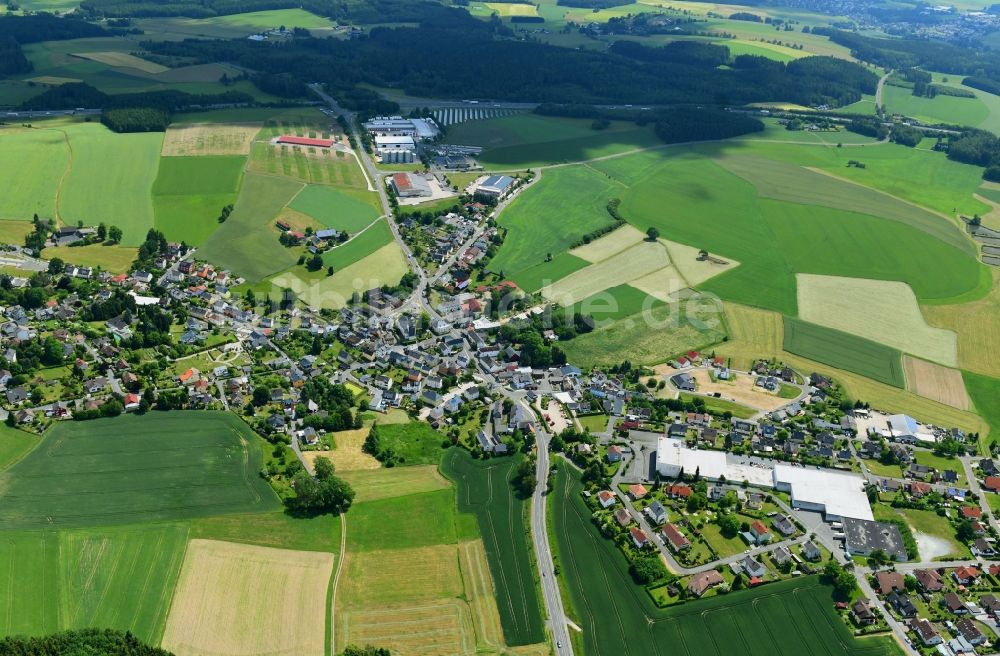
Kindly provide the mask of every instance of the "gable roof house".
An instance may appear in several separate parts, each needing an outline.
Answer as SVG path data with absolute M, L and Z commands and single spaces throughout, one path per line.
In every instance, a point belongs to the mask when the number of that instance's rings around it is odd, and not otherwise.
M 688 548 L 692 545 L 689 540 L 673 523 L 667 523 L 660 529 L 667 543 L 673 551 L 678 552 Z
M 943 587 L 942 575 L 937 570 L 931 569 L 919 569 L 914 571 L 914 575 L 922 589 L 927 592 L 935 592 L 940 591 Z
M 709 589 L 725 582 L 721 574 L 713 569 L 696 574 L 689 579 L 688 586 L 689 592 L 696 597 L 701 596 Z

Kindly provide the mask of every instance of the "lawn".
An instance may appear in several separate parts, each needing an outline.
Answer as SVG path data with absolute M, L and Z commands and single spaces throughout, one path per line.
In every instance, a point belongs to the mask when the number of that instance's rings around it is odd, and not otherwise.
M 317 185 L 307 185 L 293 200 L 290 207 L 311 217 L 325 226 L 350 233 L 355 233 L 366 227 L 380 215 L 380 210 L 377 197 L 374 193 L 349 190 L 340 190 Z
M 177 156 L 161 158 L 158 175 L 153 187 L 153 203 L 156 227 L 163 232 L 168 239 L 175 241 L 184 241 L 191 245 L 201 245 L 219 226 L 218 218 L 224 206 L 235 203 L 240 184 L 245 157 L 237 156 Z
M 190 537 L 250 544 L 261 546 L 295 550 L 337 552 L 339 548 L 341 525 L 339 517 L 327 515 L 305 518 L 291 516 L 282 511 L 273 511 L 212 516 L 196 518 L 191 521 Z
M 591 520 L 591 512 L 580 496 L 582 486 L 578 478 L 565 463 L 559 462 L 550 508 L 553 519 L 551 527 L 558 568 L 565 588 L 564 604 L 571 619 L 584 630 L 580 633 L 570 632 L 580 653 L 619 653 L 625 643 L 633 656 L 661 653 L 660 645 L 668 645 L 679 656 L 833 653 L 853 655 L 901 654 L 900 648 L 889 638 L 869 638 L 856 642 L 843 620 L 833 612 L 832 589 L 820 583 L 818 577 L 804 577 L 662 609 L 656 608 L 644 590 L 632 582 L 625 559 L 613 542 L 601 536 Z
M 475 514 L 486 549 L 486 553 L 495 586 L 495 593 L 507 645 L 521 645 L 541 642 L 546 638 L 538 595 L 535 570 L 531 557 L 531 546 L 528 538 L 527 501 L 515 495 L 509 481 L 517 464 L 523 459 L 522 455 L 483 461 L 473 460 L 469 452 L 452 447 L 442 459 L 441 471 L 456 484 L 459 512 Z
M 573 166 L 549 171 L 529 189 L 522 193 L 499 217 L 499 224 L 508 230 L 504 243 L 489 265 L 490 270 L 506 273 L 507 278 L 530 267 L 543 264 L 548 253 L 557 254 L 568 249 L 586 234 L 613 222 L 606 209 L 607 202 L 621 191 L 605 176 L 587 167 Z
M 694 313 L 690 317 L 678 307 L 667 305 L 658 305 L 646 313 L 615 320 L 590 332 L 559 344 L 570 362 L 583 368 L 599 365 L 604 366 L 618 364 L 627 359 L 633 363 L 649 365 L 661 363 L 679 352 L 706 347 L 721 341 L 726 332 L 720 321 L 712 315 L 700 317 L 706 322 L 697 321 Z
M 487 168 L 521 169 L 548 164 L 580 161 L 661 144 L 649 126 L 640 127 L 628 122 L 614 122 L 607 129 L 598 131 L 591 129 L 591 120 L 552 117 L 530 114 L 517 114 L 512 116 L 464 122 L 447 128 L 448 143 L 482 146 L 485 150 L 478 158 Z
M 4 425 L 0 430 L 0 470 L 5 469 L 22 458 L 36 446 L 38 445 L 40 438 L 34 435 Z
M 901 388 L 905 387 L 901 354 L 898 350 L 846 333 L 796 319 L 786 317 L 784 323 L 784 349 L 792 353 L 836 367 L 857 373 L 883 383 Z
M 592 433 L 602 433 L 607 431 L 608 419 L 608 415 L 604 414 L 594 414 L 590 415 L 578 416 L 577 418 L 584 430 L 588 430 Z
M 151 194 L 157 171 L 163 133 L 115 134 L 100 124 L 84 123 L 67 127 L 67 131 L 72 149 L 70 172 L 62 183 L 58 211 L 61 221 L 72 225 L 81 220 L 86 225 L 94 225 L 100 222 L 120 227 L 123 231 L 122 245 L 137 246 L 144 240 L 147 232 L 154 224 L 154 218 Z
M 301 183 L 277 177 L 262 176 L 247 174 L 233 212 L 227 221 L 210 236 L 199 251 L 200 256 L 253 282 L 257 282 L 292 265 L 295 261 L 295 254 L 278 243 L 279 233 L 272 221 L 301 188 Z
M 348 537 L 348 550 L 352 552 L 394 549 L 406 549 L 441 544 L 455 544 L 458 540 L 457 513 L 454 489 L 446 489 L 414 494 L 409 496 L 388 498 L 355 504 L 350 511 Z M 414 518 L 424 518 L 415 522 Z
M 45 437 L 42 446 L 0 475 L 0 523 L 4 529 L 90 526 L 193 517 L 229 512 L 275 509 L 279 502 L 265 481 L 257 475 L 261 465 L 258 438 L 236 417 L 223 412 L 175 412 L 79 422 L 59 422 Z

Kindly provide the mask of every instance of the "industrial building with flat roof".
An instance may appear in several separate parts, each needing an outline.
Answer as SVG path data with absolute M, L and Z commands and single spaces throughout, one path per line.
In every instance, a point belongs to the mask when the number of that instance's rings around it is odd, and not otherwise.
M 716 480 L 724 477 L 729 482 L 738 483 L 745 480 L 752 485 L 790 492 L 793 508 L 822 512 L 827 521 L 836 521 L 846 517 L 868 520 L 873 520 L 871 507 L 864 489 L 864 479 L 859 475 L 824 469 L 808 468 L 774 462 L 769 466 L 762 465 L 762 459 L 751 460 L 721 451 L 688 448 L 683 440 L 661 437 L 658 441 L 656 460 L 657 470 L 662 477 L 677 477 L 682 470 L 690 476 L 697 472 L 701 477 Z
M 852 555 L 868 556 L 876 550 L 880 550 L 887 554 L 891 559 L 902 562 L 908 560 L 902 536 L 897 526 L 887 522 L 879 522 L 868 519 L 858 519 L 846 517 L 842 519 L 845 539 L 845 550 Z
M 428 197 L 432 195 L 432 191 L 427 180 L 421 176 L 405 172 L 398 172 L 391 175 L 390 182 L 397 196 L 401 198 L 422 197 Z
M 365 129 L 373 136 L 408 136 L 415 139 L 432 139 L 440 133 L 433 119 L 417 118 L 411 119 L 398 116 L 383 116 L 374 118 L 364 123 Z
M 513 189 L 514 178 L 504 175 L 496 175 L 488 177 L 476 187 L 475 196 L 491 200 L 499 200 L 505 197 Z
M 416 146 L 412 137 L 406 136 L 377 136 L 374 138 L 375 146 L 375 151 L 383 163 L 407 163 L 415 161 L 415 154 Z

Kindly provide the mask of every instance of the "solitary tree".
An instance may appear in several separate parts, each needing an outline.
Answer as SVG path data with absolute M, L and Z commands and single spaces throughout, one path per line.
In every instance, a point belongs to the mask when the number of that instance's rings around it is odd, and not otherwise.
M 121 229 L 117 226 L 110 226 L 107 232 L 108 240 L 113 243 L 118 243 L 121 241 L 123 234 Z
M 646 230 L 647 238 L 651 241 L 655 241 L 659 238 L 660 234 L 659 230 L 655 227 L 651 227 Z

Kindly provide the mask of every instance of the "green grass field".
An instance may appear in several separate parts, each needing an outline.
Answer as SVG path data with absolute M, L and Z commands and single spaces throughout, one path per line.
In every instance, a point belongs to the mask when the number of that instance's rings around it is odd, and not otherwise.
M 130 415 L 114 419 L 59 423 L 46 435 L 43 444 L 0 476 L 0 524 L 4 529 L 77 527 L 184 518 L 237 511 L 274 509 L 279 503 L 269 486 L 257 475 L 261 465 L 258 437 L 233 415 L 219 412 L 173 412 L 140 417 Z
M 579 161 L 661 144 L 649 126 L 639 127 L 627 122 L 613 122 L 609 129 L 597 131 L 590 128 L 592 121 L 581 119 L 570 119 L 529 114 L 517 114 L 500 118 L 472 121 L 450 126 L 446 132 L 449 143 L 480 146 L 485 149 L 479 159 L 485 166 L 495 168 L 518 169 L 556 163 Z
M 670 653 L 685 656 L 792 654 L 844 654 L 858 656 L 896 655 L 903 652 L 889 637 L 854 639 L 844 622 L 834 613 L 832 591 L 815 577 L 804 577 L 662 609 L 655 607 L 646 592 L 632 582 L 625 559 L 613 542 L 601 536 L 591 520 L 591 512 L 582 501 L 580 480 L 565 463 L 560 462 L 549 507 L 552 514 L 551 527 L 559 570 L 568 594 L 563 597 L 569 615 L 584 631 L 570 634 L 582 654 L 619 654 L 623 644 L 633 656 L 664 653 L 661 646 L 670 644 Z
M 663 362 L 675 354 L 692 349 L 699 349 L 718 342 L 725 336 L 725 330 L 719 318 L 707 312 L 702 325 L 695 325 L 679 307 L 658 304 L 648 312 L 648 318 L 642 314 L 634 315 L 613 321 L 590 332 L 559 344 L 570 362 L 585 368 L 597 365 L 604 366 L 618 364 L 627 359 L 633 363 L 651 365 Z
M 0 218 L 27 221 L 36 213 L 43 217 L 54 217 L 55 205 L 60 180 L 69 165 L 69 150 L 63 133 L 54 129 L 23 130 L 19 129 L 1 129 L 0 134 L 0 177 L 6 180 L 17 180 L 18 184 L 7 185 L 5 193 L 0 196 Z
M 568 249 L 585 234 L 611 223 L 612 219 L 606 209 L 607 201 L 619 193 L 619 188 L 605 176 L 587 167 L 575 166 L 546 171 L 541 179 L 514 201 L 499 217 L 499 224 L 509 230 L 504 243 L 489 265 L 492 271 L 502 271 L 509 277 L 521 271 L 543 264 L 547 253 L 557 254 Z M 547 218 L 543 221 L 538 218 L 542 216 Z
M 890 113 L 897 113 L 931 123 L 947 123 L 957 125 L 975 127 L 983 123 L 991 111 L 979 98 L 960 97 L 941 94 L 931 98 L 913 96 L 911 89 L 887 85 L 883 89 L 885 108 Z
M 0 606 L 0 635 L 40 635 L 60 630 L 94 627 L 130 631 L 145 641 L 157 644 L 162 634 L 175 582 L 179 571 L 187 537 L 187 526 L 172 524 L 156 525 L 40 532 L 8 532 L 0 540 L 0 579 L 7 584 Z
M 437 464 L 441 461 L 442 453 L 442 443 L 445 438 L 443 434 L 438 432 L 424 422 L 412 422 L 404 424 L 395 424 L 379 425 L 378 430 L 380 442 L 383 447 L 391 448 L 401 459 L 401 465 Z
M 1000 403 L 996 400 L 1000 399 L 1000 380 L 979 374 L 963 371 L 962 375 L 968 393 L 978 413 L 990 426 L 990 441 L 1000 441 Z
M 750 418 L 759 412 L 754 409 L 734 402 L 722 399 L 712 398 L 681 392 L 679 398 L 688 401 L 692 401 L 696 399 L 700 399 L 704 402 L 706 409 L 721 414 L 729 411 L 734 416 L 740 418 Z
M 153 183 L 156 177 L 163 133 L 115 134 L 100 124 L 79 124 L 67 128 L 72 149 L 72 166 L 63 184 L 58 209 L 61 220 L 70 225 L 82 220 L 85 225 L 94 225 L 100 222 L 120 227 L 123 231 L 122 245 L 133 246 L 140 244 L 154 223 L 153 206 L 151 198 Z
M 901 389 L 905 387 L 901 353 L 896 349 L 879 344 L 866 339 L 796 319 L 786 317 L 784 321 L 784 349 L 797 355 L 858 374 Z
M 644 308 L 651 309 L 664 303 L 629 285 L 620 285 L 605 290 L 581 301 L 573 306 L 572 312 L 590 315 L 597 322 L 622 319 L 640 313 Z
M 377 196 L 373 193 L 348 190 L 341 190 L 315 185 L 307 185 L 295 198 L 290 205 L 291 208 L 312 217 L 325 226 L 350 233 L 356 232 L 366 227 L 380 215 Z
M 298 550 L 336 552 L 339 548 L 341 525 L 339 518 L 332 515 L 323 515 L 306 518 L 293 517 L 282 511 L 273 511 L 202 517 L 191 520 L 190 539 L 209 539 L 243 543 L 269 547 Z
M 302 187 L 301 183 L 282 178 L 247 174 L 233 212 L 229 219 L 210 236 L 199 251 L 199 256 L 228 269 L 252 282 L 256 282 L 291 266 L 295 261 L 295 255 L 278 242 L 279 233 L 273 224 L 274 218 Z
M 324 266 L 332 266 L 338 271 L 365 258 L 393 241 L 391 230 L 385 220 L 381 220 L 349 241 L 328 251 L 323 254 Z
M 457 514 L 454 489 L 447 489 L 416 494 L 408 496 L 369 501 L 351 507 L 347 542 L 349 551 L 367 551 L 393 549 L 405 549 L 440 544 L 452 544 L 458 541 Z M 417 522 L 414 518 L 423 518 Z
M 293 27 L 312 28 L 323 28 L 330 27 L 334 24 L 328 19 L 301 9 L 282 9 L 232 14 L 205 19 L 199 19 L 195 21 L 200 24 L 211 25 L 216 24 L 261 30 L 270 29 L 275 29 L 283 25 L 290 31 Z
M 0 432 L 0 470 L 5 469 L 23 457 L 40 442 L 40 437 L 4 425 Z
M 567 252 L 563 252 L 554 255 L 552 260 L 526 268 L 509 275 L 503 268 L 496 269 L 497 273 L 503 273 L 505 277 L 512 279 L 524 291 L 532 293 L 547 285 L 589 265 L 590 263 Z M 489 264 L 492 268 L 496 258 Z
M 160 159 L 159 170 L 153 189 L 153 204 L 156 227 L 163 232 L 168 239 L 175 241 L 185 241 L 191 245 L 200 245 L 219 227 L 218 218 L 223 207 L 236 201 L 245 158 L 240 156 L 186 156 L 182 157 L 164 157 Z
M 354 157 L 339 151 L 320 150 L 297 146 L 276 146 L 269 143 L 257 142 L 252 145 L 248 171 L 286 177 L 314 184 L 326 184 L 363 190 L 368 188 L 366 178 L 357 161 Z M 278 130 L 282 133 L 302 132 L 320 135 L 322 131 L 302 128 L 298 130 Z
M 485 460 L 473 460 L 469 452 L 452 447 L 442 459 L 441 471 L 456 484 L 459 512 L 475 514 L 486 548 L 486 552 L 495 586 L 497 603 L 504 629 L 505 642 L 509 645 L 520 645 L 544 642 L 545 632 L 538 598 L 535 570 L 530 556 L 531 550 L 527 534 L 526 501 L 515 496 L 509 482 L 514 468 L 524 456 Z

